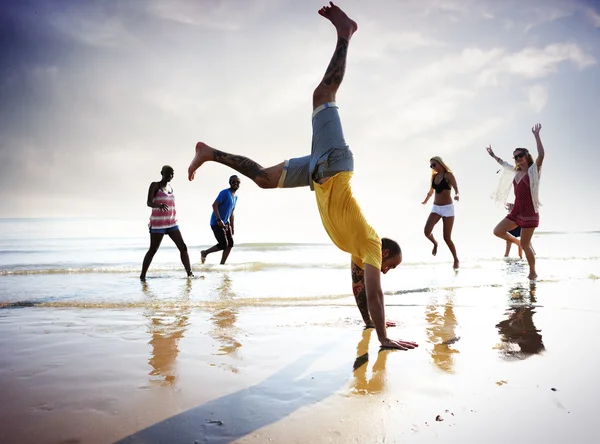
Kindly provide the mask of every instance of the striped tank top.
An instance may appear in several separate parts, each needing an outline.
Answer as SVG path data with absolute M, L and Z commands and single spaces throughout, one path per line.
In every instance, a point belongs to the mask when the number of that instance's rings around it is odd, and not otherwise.
M 163 229 L 172 227 L 177 225 L 177 221 L 174 194 L 172 188 L 169 193 L 162 188 L 158 190 L 153 202 L 157 204 L 165 204 L 170 208 L 166 211 L 164 211 L 159 208 L 152 208 L 149 225 L 150 228 Z

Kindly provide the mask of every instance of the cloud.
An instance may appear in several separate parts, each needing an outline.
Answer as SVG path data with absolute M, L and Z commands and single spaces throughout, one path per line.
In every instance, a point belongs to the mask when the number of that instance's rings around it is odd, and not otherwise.
M 585 12 L 589 20 L 590 20 L 594 27 L 599 28 L 600 28 L 600 14 L 597 12 L 591 7 L 585 8 Z
M 525 89 L 527 94 L 529 103 L 533 110 L 538 113 L 544 108 L 548 101 L 549 95 L 547 86 L 537 84 Z
M 237 32 L 245 27 L 269 8 L 277 4 L 274 0 L 249 1 L 245 0 L 205 0 L 199 1 L 177 0 L 171 0 L 167 2 L 159 0 L 154 0 L 146 4 L 149 12 L 160 18 L 183 24 L 221 31 Z

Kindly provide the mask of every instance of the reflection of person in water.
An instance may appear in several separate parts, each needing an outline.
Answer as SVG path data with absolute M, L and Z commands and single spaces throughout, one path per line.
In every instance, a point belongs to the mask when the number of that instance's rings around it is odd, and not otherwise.
M 533 288 L 529 290 L 527 298 L 523 294 L 527 291 L 519 286 L 511 291 L 511 302 L 506 312 L 507 318 L 496 325 L 502 342 L 499 347 L 504 357 L 508 359 L 525 359 L 533 355 L 538 354 L 544 351 L 545 347 L 542 340 L 541 330 L 537 329 L 532 318 L 535 313 L 535 291 Z
M 447 302 L 443 307 L 443 313 L 438 312 L 438 307 L 435 305 L 429 305 L 426 310 L 426 320 L 429 325 L 426 329 L 428 340 L 434 347 L 429 351 L 434 364 L 443 371 L 451 373 L 453 370 L 453 355 L 460 352 L 451 346 L 459 339 L 455 336 L 456 331 L 457 321 L 454 311 L 452 298 L 448 298 Z
M 151 356 L 148 362 L 153 369 L 149 374 L 153 383 L 166 386 L 173 385 L 176 379 L 176 372 L 175 365 L 179 351 L 178 345 L 180 340 L 184 335 L 189 324 L 190 308 L 188 302 L 192 282 L 188 280 L 183 290 L 181 297 L 174 301 L 165 300 L 159 301 L 149 289 L 148 284 L 144 283 L 143 289 L 150 302 L 149 309 L 145 315 L 150 321 L 148 328 L 151 337 L 149 344 L 152 348 Z
M 209 334 L 215 339 L 221 343 L 218 355 L 226 355 L 236 352 L 241 345 L 234 336 L 237 332 L 235 325 L 238 311 L 236 306 L 233 302 L 236 295 L 231 289 L 231 280 L 228 274 L 224 274 L 222 283 L 217 289 L 217 304 L 214 309 L 211 319 L 214 325 Z M 232 371 L 238 371 L 233 367 L 231 367 Z
M 372 377 L 367 381 L 367 375 L 369 355 L 368 354 L 370 340 L 373 329 L 367 328 L 362 332 L 362 338 L 357 347 L 357 357 L 353 365 L 354 375 L 353 388 L 356 393 L 362 395 L 382 392 L 385 384 L 385 368 L 387 358 L 391 350 L 387 349 L 380 349 L 372 369 Z

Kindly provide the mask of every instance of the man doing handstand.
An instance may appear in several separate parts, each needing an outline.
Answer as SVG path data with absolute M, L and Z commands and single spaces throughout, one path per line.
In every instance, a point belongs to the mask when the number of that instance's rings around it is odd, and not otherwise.
M 331 21 L 337 32 L 337 42 L 334 54 L 322 80 L 313 93 L 313 108 L 312 121 L 313 131 L 311 155 L 287 160 L 277 165 L 265 168 L 248 158 L 223 152 L 200 142 L 196 146 L 196 154 L 188 169 L 189 180 L 193 180 L 196 171 L 205 161 L 214 161 L 230 167 L 254 181 L 260 188 L 290 188 L 308 186 L 315 192 L 317 204 L 324 228 L 335 245 L 352 256 L 352 270 L 353 288 L 357 303 L 367 327 L 375 327 L 381 346 L 405 350 L 417 347 L 417 343 L 389 339 L 385 328 L 396 324 L 385 321 L 383 292 L 379 275 L 397 267 L 402 260 L 400 247 L 395 241 L 386 238 L 380 239 L 374 230 L 367 222 L 351 191 L 350 182 L 354 169 L 352 153 L 345 141 L 335 97 L 345 72 L 347 51 L 350 40 L 358 25 L 331 1 L 329 6 L 324 6 L 318 13 Z

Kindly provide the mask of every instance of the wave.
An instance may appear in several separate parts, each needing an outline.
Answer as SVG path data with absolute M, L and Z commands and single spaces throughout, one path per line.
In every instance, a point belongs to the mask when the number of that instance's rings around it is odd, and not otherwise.
M 41 275 L 70 274 L 117 274 L 140 273 L 140 264 L 131 265 L 107 265 L 71 266 L 58 267 L 50 265 L 43 265 L 27 268 L 23 265 L 7 267 L 0 270 L 0 276 Z M 250 272 L 267 271 L 281 269 L 345 269 L 349 268 L 348 264 L 322 263 L 279 263 L 257 262 L 247 262 L 249 263 L 229 264 L 223 266 L 210 264 L 201 266 L 192 266 L 193 272 Z M 149 271 L 150 273 L 179 272 L 183 269 L 181 264 L 176 265 L 152 267 Z
M 0 266 L 0 276 L 46 275 L 97 274 L 118 274 L 139 273 L 141 265 L 137 262 L 125 264 L 87 264 L 65 263 L 59 265 L 55 264 L 16 264 L 5 266 Z M 328 269 L 333 270 L 341 270 L 348 269 L 349 265 L 346 261 L 340 262 L 256 262 L 230 263 L 225 265 L 213 264 L 196 265 L 192 267 L 194 272 L 208 273 L 215 272 L 252 272 L 271 271 L 287 269 L 292 270 Z M 463 262 L 462 269 L 475 269 L 484 268 L 486 264 L 495 263 L 503 260 L 510 263 L 522 263 L 515 258 L 505 258 L 492 257 L 475 259 L 469 263 Z M 443 262 L 419 261 L 407 261 L 402 263 L 402 269 L 444 266 L 450 261 Z M 150 273 L 163 273 L 178 272 L 182 271 L 182 265 L 178 263 L 166 265 L 157 264 L 150 269 Z M 562 258 L 538 256 L 538 260 L 565 262 L 574 261 L 599 261 L 600 257 L 562 257 Z

